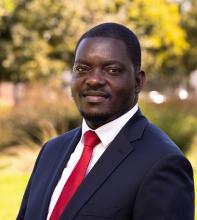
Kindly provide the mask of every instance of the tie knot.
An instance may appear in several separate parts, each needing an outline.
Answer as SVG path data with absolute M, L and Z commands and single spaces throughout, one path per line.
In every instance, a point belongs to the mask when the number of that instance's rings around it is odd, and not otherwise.
M 99 138 L 95 132 L 90 130 L 86 132 L 85 131 L 84 138 L 84 145 L 86 146 L 90 146 L 88 147 L 94 148 L 97 144 L 101 142 Z

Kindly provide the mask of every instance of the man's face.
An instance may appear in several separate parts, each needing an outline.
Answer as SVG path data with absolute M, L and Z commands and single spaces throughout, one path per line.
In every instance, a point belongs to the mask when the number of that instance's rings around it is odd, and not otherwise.
M 73 97 L 80 112 L 90 127 L 94 129 L 116 118 L 125 113 L 135 105 L 137 101 L 136 82 L 136 76 L 134 72 L 133 64 L 129 58 L 124 42 L 111 38 L 96 37 L 92 38 L 86 38 L 81 41 L 77 49 L 73 69 L 71 85 L 72 93 Z

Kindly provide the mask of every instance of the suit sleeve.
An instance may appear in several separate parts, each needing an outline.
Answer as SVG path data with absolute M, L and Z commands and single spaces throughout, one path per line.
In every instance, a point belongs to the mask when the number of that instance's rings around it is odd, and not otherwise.
M 133 220 L 194 220 L 194 195 L 193 172 L 190 163 L 181 155 L 170 155 L 162 159 L 154 165 L 144 178 L 137 195 L 134 209 L 133 214 Z
M 46 144 L 45 144 L 40 152 L 38 156 L 35 164 L 30 178 L 27 185 L 25 192 L 23 196 L 22 202 L 20 207 L 19 212 L 17 216 L 16 220 L 24 220 L 25 218 L 26 209 L 28 204 L 29 196 L 31 188 L 31 183 L 35 172 L 37 167 L 37 165 L 41 156 L 43 151 Z

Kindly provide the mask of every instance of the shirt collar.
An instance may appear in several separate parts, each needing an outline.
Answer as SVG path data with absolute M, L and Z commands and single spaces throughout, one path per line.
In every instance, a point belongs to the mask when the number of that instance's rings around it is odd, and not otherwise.
M 94 130 L 98 136 L 105 148 L 106 147 L 112 142 L 112 141 L 131 117 L 136 113 L 138 109 L 138 105 L 136 104 L 133 108 L 121 116 L 114 120 L 109 122 Z M 81 140 L 83 143 L 83 136 L 85 132 L 89 130 L 93 130 L 94 129 L 89 128 L 85 120 L 83 118 L 82 127 L 82 136 Z

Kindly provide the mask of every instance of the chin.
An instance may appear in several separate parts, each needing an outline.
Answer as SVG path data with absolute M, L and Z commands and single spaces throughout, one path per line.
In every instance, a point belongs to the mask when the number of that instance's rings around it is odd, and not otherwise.
M 83 118 L 92 123 L 99 124 L 104 124 L 108 122 L 110 118 L 110 114 L 108 113 L 87 113 L 82 111 L 81 114 L 83 117 Z

